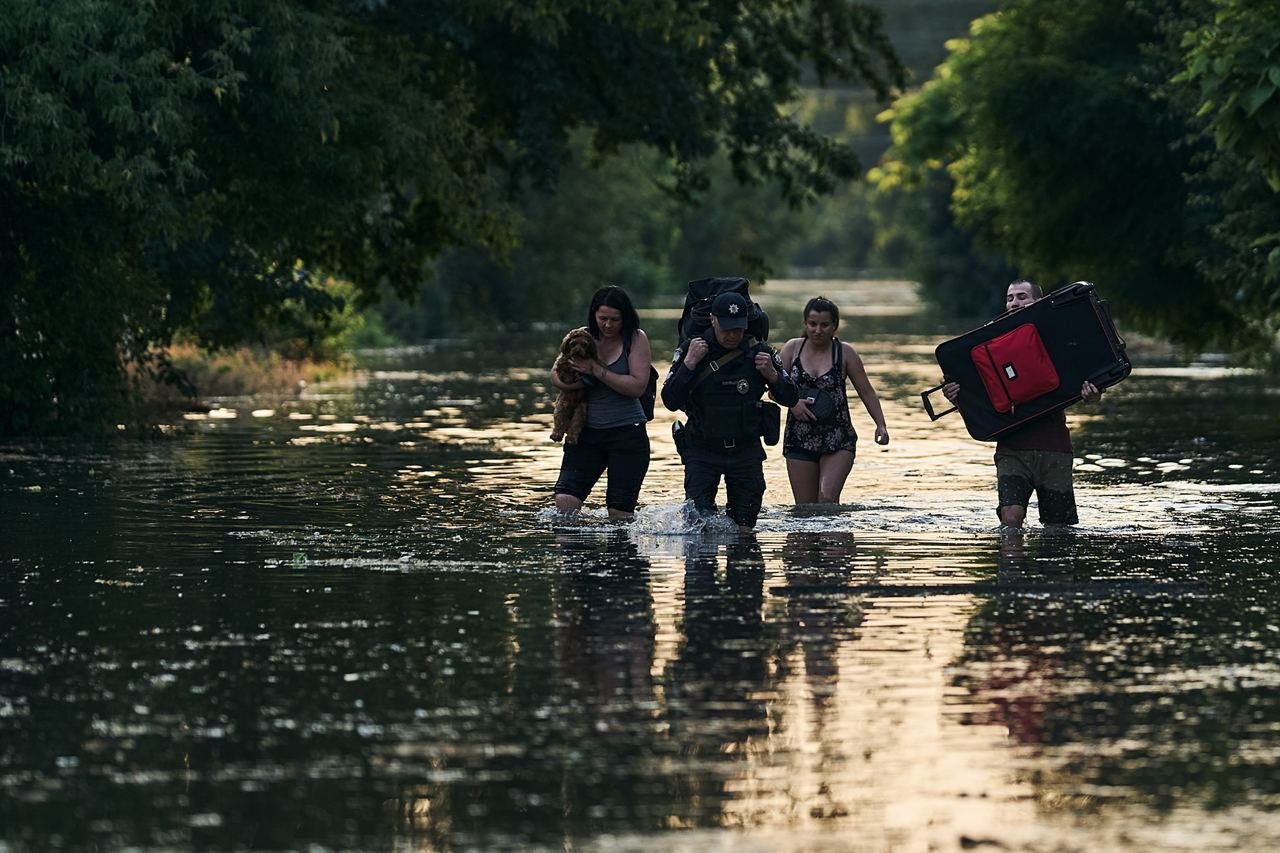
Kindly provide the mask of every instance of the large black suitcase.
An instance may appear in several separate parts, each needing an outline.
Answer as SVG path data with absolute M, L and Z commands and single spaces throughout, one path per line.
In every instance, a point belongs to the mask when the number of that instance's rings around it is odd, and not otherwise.
M 936 346 L 935 354 L 945 382 L 954 381 L 961 387 L 957 406 L 936 413 L 928 397 L 942 388 L 942 383 L 921 393 L 925 409 L 933 421 L 959 408 L 970 436 L 981 441 L 995 441 L 1002 433 L 1036 418 L 1061 409 L 1079 400 L 1082 382 L 1088 380 L 1101 390 L 1119 382 L 1130 374 L 1132 367 L 1125 353 L 1125 342 L 1117 333 L 1105 305 L 1091 282 L 1079 281 L 1054 291 L 1024 308 L 1003 315 L 974 330 Z M 1032 399 L 1013 403 L 989 392 L 990 375 L 985 383 L 974 360 L 988 342 L 1008 338 L 1011 332 L 1031 323 L 1056 373 L 1057 386 Z M 993 365 L 1005 375 L 1016 375 L 1016 366 Z

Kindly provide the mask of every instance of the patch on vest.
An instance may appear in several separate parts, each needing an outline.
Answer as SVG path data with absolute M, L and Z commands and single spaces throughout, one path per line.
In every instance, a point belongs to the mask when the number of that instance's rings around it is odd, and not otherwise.
M 736 384 L 736 389 L 739 394 L 746 395 L 750 390 L 750 383 L 745 379 L 740 379 Z

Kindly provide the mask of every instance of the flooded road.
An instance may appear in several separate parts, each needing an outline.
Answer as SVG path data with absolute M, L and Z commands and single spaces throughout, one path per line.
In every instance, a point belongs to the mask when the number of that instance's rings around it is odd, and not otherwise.
M 781 455 L 771 449 L 764 511 L 755 537 L 687 530 L 668 412 L 649 425 L 655 455 L 633 525 L 610 524 L 595 494 L 580 520 L 560 520 L 548 507 L 561 449 L 551 441 L 546 371 L 561 329 L 505 340 L 449 340 L 411 351 L 370 355 L 359 381 L 280 400 L 225 400 L 213 412 L 171 424 L 160 441 L 0 446 L 0 850 L 67 848 L 793 850 L 1259 850 L 1280 847 L 1280 439 L 1277 383 L 1246 372 L 1132 352 L 1136 371 L 1092 410 L 1071 411 L 1081 526 L 1065 534 L 1030 527 L 1021 537 L 996 532 L 991 446 L 970 440 L 956 415 L 931 424 L 917 395 L 938 380 L 932 347 L 960 331 L 922 315 L 907 284 L 774 282 L 757 295 L 771 313 L 777 343 L 798 332 L 800 305 L 819 291 L 833 298 L 879 392 L 894 440 L 885 450 L 870 442 L 871 423 L 855 399 L 852 419 L 864 438 L 841 505 L 820 513 L 793 509 Z M 673 347 L 674 312 L 643 313 L 657 354 Z

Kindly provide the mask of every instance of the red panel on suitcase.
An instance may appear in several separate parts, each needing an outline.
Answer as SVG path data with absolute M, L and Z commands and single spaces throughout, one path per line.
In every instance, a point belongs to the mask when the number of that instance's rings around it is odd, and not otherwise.
M 1060 387 L 1060 378 L 1035 325 L 1027 322 L 1008 332 L 972 348 L 971 357 L 995 410 L 1002 413 L 1014 411 L 1017 405 L 1033 400 Z

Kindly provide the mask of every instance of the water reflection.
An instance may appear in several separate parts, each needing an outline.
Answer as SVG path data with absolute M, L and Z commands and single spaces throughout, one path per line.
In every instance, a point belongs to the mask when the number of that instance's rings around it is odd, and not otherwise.
M 808 761 L 803 782 L 793 787 L 793 798 L 800 799 L 812 819 L 825 820 L 847 817 L 851 805 L 838 799 L 845 755 L 838 704 L 841 648 L 856 639 L 855 630 L 862 622 L 863 600 L 850 594 L 852 584 L 865 579 L 856 569 L 856 540 L 852 533 L 793 532 L 786 536 L 782 557 L 786 584 L 780 606 L 780 640 L 777 675 L 780 682 L 802 682 L 810 708 L 799 710 L 797 724 L 806 731 L 806 738 L 817 747 L 817 755 Z
M 1215 559 L 1211 569 L 1197 543 L 1161 543 L 1157 551 L 1130 548 L 1128 543 L 1110 543 L 1115 561 L 1105 568 L 1090 558 L 1094 549 L 1088 539 L 1071 537 L 1009 538 L 1001 543 L 998 578 L 1005 591 L 985 602 L 976 612 L 967 632 L 965 652 L 956 660 L 954 683 L 964 687 L 982 712 L 968 717 L 970 724 L 1002 724 L 1011 739 L 1035 763 L 1037 798 L 1096 812 L 1130 811 L 1138 804 L 1162 813 L 1199 808 L 1245 812 L 1280 793 L 1270 735 L 1280 723 L 1274 615 L 1278 605 L 1273 553 L 1261 567 L 1244 554 Z M 1251 536 L 1238 543 L 1248 553 L 1259 544 Z
M 663 676 L 672 736 L 679 744 L 682 772 L 676 780 L 680 793 L 678 810 L 673 816 L 675 826 L 749 825 L 753 818 L 730 807 L 737 799 L 735 778 L 741 778 L 743 761 L 767 739 L 768 731 L 765 689 L 768 677 L 762 615 L 764 560 L 756 540 L 731 537 L 723 549 L 712 540 L 691 539 L 685 561 L 683 618 L 681 624 L 684 645 Z

